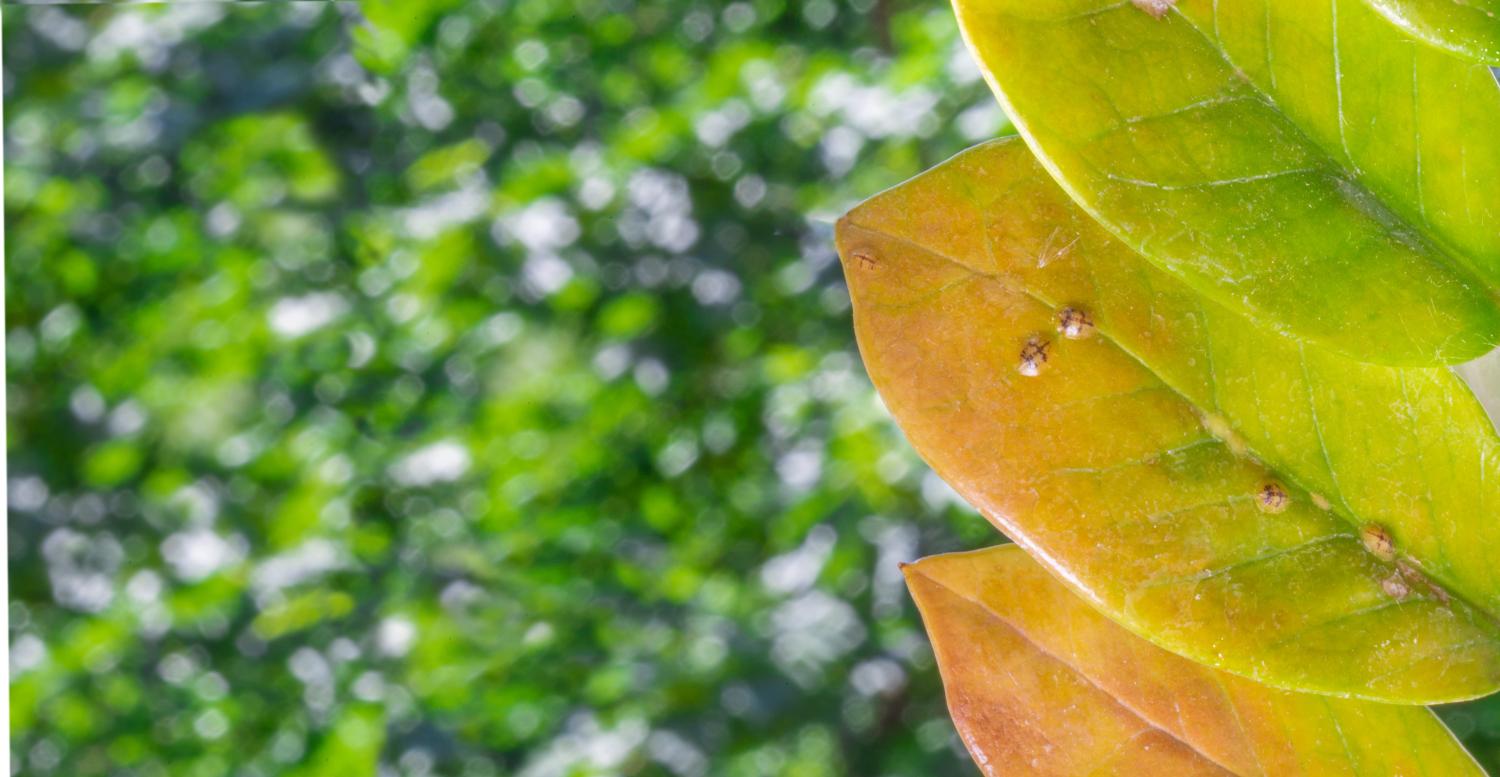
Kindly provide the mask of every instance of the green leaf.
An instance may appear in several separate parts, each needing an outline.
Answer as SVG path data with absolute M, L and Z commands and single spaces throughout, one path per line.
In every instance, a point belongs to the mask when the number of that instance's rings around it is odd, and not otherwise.
M 1138 4 L 1163 10 L 1162 16 L 1114 0 L 957 0 L 957 11 L 968 42 L 1021 132 L 1064 188 L 1116 236 L 1212 299 L 1284 334 L 1326 345 L 1361 360 L 1400 365 L 1451 363 L 1478 356 L 1500 341 L 1500 310 L 1495 303 L 1500 267 L 1500 93 L 1488 70 L 1414 43 L 1361 3 L 1347 0 L 1200 0 Z
M 1500 63 L 1500 3 L 1495 0 L 1364 0 L 1373 8 L 1410 35 L 1457 56 L 1483 63 Z
M 838 235 L 866 369 L 908 438 L 935 470 L 1010 537 L 1029 549 L 1124 626 L 1174 652 L 1278 687 L 1404 703 L 1431 703 L 1483 695 L 1500 687 L 1500 584 L 1490 550 L 1500 544 L 1493 506 L 1500 505 L 1500 438 L 1467 387 L 1445 368 L 1396 369 L 1363 364 L 1262 330 L 1201 297 L 1112 238 L 1063 195 L 1017 140 L 980 146 L 858 207 L 839 222 Z M 1064 319 L 1074 324 L 1077 340 L 1057 333 Z M 1365 533 L 1381 555 L 1365 550 Z
M 953 720 L 980 769 L 993 775 L 1017 773 L 1024 766 L 1045 774 L 1359 775 L 1366 777 L 1413 774 L 1478 775 L 1484 774 L 1430 710 L 1280 691 L 1187 661 L 1132 635 L 1086 605 L 1012 544 L 978 551 L 930 557 L 904 567 L 908 585 L 922 615 L 941 671 Z

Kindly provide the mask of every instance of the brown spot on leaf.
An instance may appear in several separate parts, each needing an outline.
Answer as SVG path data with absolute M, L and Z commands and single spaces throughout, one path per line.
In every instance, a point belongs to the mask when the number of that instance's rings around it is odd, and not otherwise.
M 1027 340 L 1020 353 L 1018 369 L 1021 374 L 1030 377 L 1038 376 L 1050 358 L 1051 342 L 1039 335 L 1033 335 Z
M 1274 482 L 1266 482 L 1258 490 L 1256 496 L 1256 504 L 1261 511 L 1269 513 L 1282 513 L 1290 503 L 1290 497 L 1286 490 L 1281 484 Z
M 873 270 L 879 264 L 874 255 L 866 251 L 858 250 L 852 253 L 853 258 L 856 260 L 860 268 L 864 270 Z
M 1096 329 L 1091 313 L 1084 309 L 1076 307 L 1067 307 L 1058 312 L 1058 331 L 1070 339 L 1085 339 L 1091 337 Z
M 1361 540 L 1368 551 L 1381 560 L 1388 563 L 1393 561 L 1395 557 L 1395 547 L 1393 538 L 1388 529 L 1378 524 L 1370 523 L 1361 528 Z

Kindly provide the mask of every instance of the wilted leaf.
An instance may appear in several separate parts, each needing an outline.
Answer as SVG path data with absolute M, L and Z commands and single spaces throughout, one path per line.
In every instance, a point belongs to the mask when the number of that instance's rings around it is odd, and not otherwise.
M 1118 237 L 1206 295 L 1278 331 L 1320 343 L 1365 361 L 1393 364 L 1453 363 L 1482 354 L 1500 339 L 1500 197 L 1500 90 L 1487 69 L 1413 42 L 1360 2 L 1288 0 L 1050 0 L 960 0 L 955 4 L 968 41 L 1021 132 L 1068 192 Z
M 1429 710 L 1275 690 L 1183 659 L 1137 638 L 1088 607 L 1013 545 L 932 557 L 904 567 L 908 583 L 926 625 L 941 670 L 954 723 L 985 774 L 1264 775 L 1482 775 L 1482 771 Z
M 1365 0 L 1392 22 L 1415 37 L 1458 56 L 1486 63 L 1500 63 L 1500 3 L 1495 0 Z
M 914 446 L 943 477 L 1008 535 L 1031 550 L 1128 628 L 1179 654 L 1277 686 L 1390 701 L 1427 703 L 1482 695 L 1500 686 L 1500 630 L 1490 613 L 1500 612 L 1500 587 L 1490 550 L 1500 543 L 1493 507 L 1500 503 L 1500 439 L 1468 389 L 1445 368 L 1396 370 L 1362 364 L 1260 330 L 1194 293 L 1107 235 L 1056 187 L 1018 141 L 980 146 L 854 209 L 839 225 L 838 240 L 855 308 L 856 329 L 868 373 Z M 1382 555 L 1366 551 L 1362 532 Z M 1066 323 L 1079 340 L 1058 333 Z

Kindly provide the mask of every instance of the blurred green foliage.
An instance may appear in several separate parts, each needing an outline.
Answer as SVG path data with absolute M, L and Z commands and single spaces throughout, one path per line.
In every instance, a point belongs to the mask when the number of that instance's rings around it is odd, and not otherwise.
M 940 1 L 384 0 L 363 5 L 312 3 L 4 7 L 5 168 L 13 770 L 30 775 L 797 775 L 973 775 L 947 720 L 932 659 L 895 565 L 923 554 L 991 544 L 996 536 L 924 468 L 891 424 L 858 364 L 830 224 L 849 205 L 1005 128 Z M 1500 708 L 1471 704 L 1448 714 L 1486 760 L 1500 751 Z
M 18 773 L 77 775 L 924 775 L 973 773 L 947 722 L 931 657 L 894 565 L 925 553 L 987 544 L 994 536 L 919 465 L 873 395 L 853 350 L 847 298 L 830 242 L 832 218 L 853 202 L 1001 129 L 1002 118 L 961 49 L 943 3 L 535 1 L 441 3 L 392 0 L 355 7 L 327 3 L 5 6 L 4 19 L 13 743 Z

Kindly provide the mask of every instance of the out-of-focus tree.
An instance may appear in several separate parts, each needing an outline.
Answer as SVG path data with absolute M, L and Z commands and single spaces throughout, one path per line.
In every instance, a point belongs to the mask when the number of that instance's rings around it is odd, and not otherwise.
M 847 299 L 830 245 L 832 213 L 1004 128 L 941 3 L 573 0 L 443 3 L 391 0 L 363 6 L 308 3 L 4 8 L 13 746 L 17 773 L 80 775 L 921 775 L 969 773 L 943 712 L 936 672 L 895 563 L 994 539 L 912 455 L 879 406 L 853 352 Z

